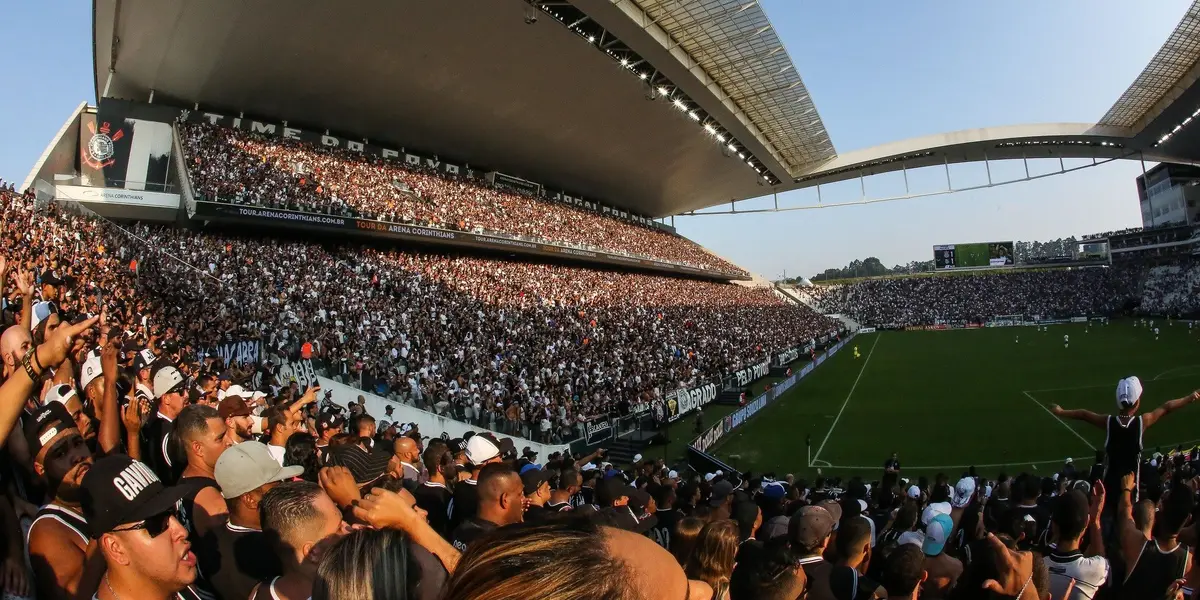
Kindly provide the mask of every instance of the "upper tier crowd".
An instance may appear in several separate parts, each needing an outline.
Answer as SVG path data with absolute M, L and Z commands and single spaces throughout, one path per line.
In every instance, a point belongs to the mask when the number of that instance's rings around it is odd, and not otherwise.
M 548 243 L 563 244 L 666 261 L 714 271 L 744 275 L 745 271 L 719 258 L 685 238 L 631 222 L 485 186 L 484 182 L 438 173 L 340 148 L 319 147 L 303 142 L 203 124 L 182 123 L 180 128 L 193 190 L 204 197 L 274 208 L 366 218 L 440 228 L 511 236 Z
M 1200 288 L 1200 266 L 1188 258 L 1156 266 L 1132 264 L 1103 268 L 1064 269 L 972 274 L 951 274 L 923 277 L 866 279 L 850 283 L 802 288 L 801 293 L 812 299 L 824 312 L 848 314 L 863 324 L 896 327 L 952 322 L 982 322 L 997 316 L 1037 316 L 1044 318 L 1109 315 L 1128 309 L 1151 315 L 1190 315 L 1200 311 L 1200 296 L 1190 292 Z

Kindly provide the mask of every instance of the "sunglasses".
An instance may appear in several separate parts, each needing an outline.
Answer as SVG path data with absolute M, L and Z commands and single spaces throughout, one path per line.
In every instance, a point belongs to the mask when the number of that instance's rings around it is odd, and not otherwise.
M 134 531 L 144 529 L 151 538 L 156 538 L 169 528 L 171 519 L 174 518 L 181 523 L 185 520 L 175 506 L 168 510 L 150 517 L 141 522 L 122 529 L 114 529 L 113 532 Z

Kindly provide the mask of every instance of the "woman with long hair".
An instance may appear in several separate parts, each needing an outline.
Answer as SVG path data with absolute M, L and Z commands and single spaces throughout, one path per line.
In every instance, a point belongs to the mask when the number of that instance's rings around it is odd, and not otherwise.
M 675 529 L 670 539 L 670 550 L 681 567 L 686 565 L 696 541 L 701 531 L 707 523 L 706 519 L 690 516 L 679 520 L 676 524 Z
M 352 532 L 335 543 L 321 560 L 313 587 L 312 600 L 407 600 L 417 598 L 421 569 L 414 561 L 409 539 L 403 532 L 392 529 L 360 529 Z
M 734 568 L 739 541 L 737 523 L 727 519 L 710 522 L 701 530 L 685 566 L 685 571 L 689 579 L 704 581 L 713 589 L 713 600 L 727 600 L 730 578 Z

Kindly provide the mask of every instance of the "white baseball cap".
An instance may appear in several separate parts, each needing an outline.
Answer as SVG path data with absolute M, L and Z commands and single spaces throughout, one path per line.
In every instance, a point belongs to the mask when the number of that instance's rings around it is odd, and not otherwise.
M 635 454 L 633 458 L 633 463 L 640 463 L 642 460 L 643 456 L 639 453 L 640 454 Z
M 252 398 L 251 393 L 246 391 L 242 386 L 235 384 L 226 389 L 224 394 L 226 397 L 235 396 L 246 400 Z
M 500 456 L 500 450 L 496 445 L 486 438 L 480 435 L 475 435 L 467 442 L 466 453 L 469 461 L 475 465 L 481 465 L 486 461 Z
M 594 463 L 587 463 L 580 468 L 581 472 L 585 472 L 595 470 L 598 468 Z
M 976 483 L 973 477 L 963 477 L 955 486 L 952 503 L 955 508 L 962 508 L 968 505 L 976 490 Z
M 86 359 L 81 369 L 80 381 L 81 389 L 86 390 L 90 383 L 102 374 L 102 370 L 101 359 L 97 355 L 92 355 Z
M 1118 382 L 1116 392 L 1116 398 L 1119 409 L 1124 410 L 1134 406 L 1139 400 L 1143 390 L 1143 387 L 1139 379 L 1135 375 L 1122 379 Z
M 912 499 L 919 499 L 921 496 L 921 491 L 919 487 L 915 485 L 913 485 L 907 489 L 907 496 Z
M 42 404 L 47 405 L 53 402 L 57 402 L 65 406 L 68 400 L 78 394 L 76 390 L 71 384 L 61 384 L 52 387 L 47 393 Z
M 710 482 L 717 476 L 713 473 L 708 473 L 706 474 L 705 474 L 704 478 L 706 482 Z
M 153 376 L 153 390 L 155 398 L 161 398 L 176 388 L 185 381 L 181 373 L 174 366 L 167 366 L 159 369 Z
M 668 473 L 667 478 L 672 480 L 679 479 L 679 477 L 678 472 L 674 470 L 670 470 Z

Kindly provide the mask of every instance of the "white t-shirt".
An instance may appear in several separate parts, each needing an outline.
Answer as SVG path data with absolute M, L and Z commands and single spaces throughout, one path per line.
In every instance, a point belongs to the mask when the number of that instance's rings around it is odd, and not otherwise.
M 1084 557 L 1082 552 L 1075 551 L 1062 554 L 1055 552 L 1043 559 L 1049 571 L 1051 596 L 1056 599 L 1071 600 L 1091 600 L 1099 588 L 1108 581 L 1111 571 L 1108 561 L 1102 556 Z M 1064 595 L 1069 587 L 1071 591 L 1069 595 Z
M 285 456 L 285 448 L 283 447 L 268 444 L 267 447 L 269 452 L 273 458 L 275 458 L 282 468 L 284 462 Z

